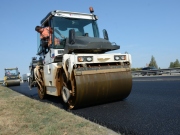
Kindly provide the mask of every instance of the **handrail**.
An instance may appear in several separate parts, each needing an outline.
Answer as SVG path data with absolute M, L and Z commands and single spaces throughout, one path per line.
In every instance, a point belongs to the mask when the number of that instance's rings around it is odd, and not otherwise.
M 169 68 L 159 69 L 143 70 L 131 71 L 131 72 L 133 76 L 140 75 L 156 75 L 169 74 L 170 75 L 175 74 L 179 74 L 180 76 L 180 67 L 176 67 L 178 68 Z

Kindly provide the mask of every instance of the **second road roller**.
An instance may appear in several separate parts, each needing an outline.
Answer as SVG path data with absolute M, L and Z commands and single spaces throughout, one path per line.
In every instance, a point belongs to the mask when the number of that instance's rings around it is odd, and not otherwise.
M 5 71 L 4 81 L 4 85 L 8 87 L 9 86 L 19 86 L 20 84 L 20 72 L 19 72 L 17 67 L 15 68 L 6 68 L 4 69 Z
M 97 22 L 98 18 L 94 13 L 94 9 L 90 6 L 90 13 L 84 13 L 65 11 L 57 10 L 49 12 L 40 22 L 40 26 L 36 26 L 37 36 L 38 41 L 37 48 L 37 55 L 40 56 L 36 66 L 31 73 L 36 84 L 38 91 L 39 98 L 43 99 L 48 96 L 46 95 L 61 96 L 63 100 L 68 106 L 69 109 L 85 107 L 92 105 L 125 99 L 130 94 L 132 86 L 131 63 L 132 65 L 131 55 L 126 53 L 125 54 L 117 53 L 107 53 L 111 51 L 117 50 L 121 47 L 114 42 L 110 42 L 107 31 L 103 29 L 103 38 L 100 38 Z

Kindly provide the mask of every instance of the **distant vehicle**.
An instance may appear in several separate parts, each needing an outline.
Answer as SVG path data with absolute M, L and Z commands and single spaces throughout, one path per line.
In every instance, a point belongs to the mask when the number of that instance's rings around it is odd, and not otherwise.
M 142 74 L 142 76 L 147 75 L 162 75 L 163 71 L 160 70 L 154 67 L 144 67 L 146 68 L 142 68 L 141 76 Z
M 28 77 L 27 74 L 23 74 L 22 76 L 22 80 L 23 82 L 27 82 L 28 81 Z
M 30 88 L 36 86 L 36 81 L 34 81 L 35 79 L 34 73 L 34 69 L 39 61 L 37 58 L 38 57 L 32 57 L 32 59 L 30 63 L 29 68 L 30 73 L 28 81 L 29 85 Z
M 15 68 L 5 68 L 5 72 L 4 81 L 5 86 L 13 86 L 18 85 L 19 87 L 20 83 L 20 72 L 19 72 L 17 67 Z
M 27 74 L 23 74 L 21 78 L 22 82 L 29 82 L 30 73 L 25 73 Z
M 30 73 L 27 73 L 27 82 L 29 82 Z

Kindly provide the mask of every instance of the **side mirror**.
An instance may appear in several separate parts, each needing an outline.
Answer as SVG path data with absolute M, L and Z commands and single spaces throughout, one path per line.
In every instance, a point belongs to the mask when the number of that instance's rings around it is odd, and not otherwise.
M 103 33 L 104 39 L 109 40 L 107 31 L 104 29 L 103 28 Z
M 75 30 L 74 29 L 70 29 L 69 32 L 69 44 L 74 44 L 75 42 Z
M 84 36 L 89 37 L 89 34 L 87 33 L 85 33 Z

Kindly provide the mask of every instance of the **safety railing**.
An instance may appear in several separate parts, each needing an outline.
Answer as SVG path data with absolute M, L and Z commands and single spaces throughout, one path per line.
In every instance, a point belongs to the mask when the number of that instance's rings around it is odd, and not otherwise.
M 143 70 L 131 71 L 133 77 L 134 76 L 144 76 L 148 75 L 146 76 L 155 75 L 180 75 L 180 67 L 176 68 L 172 68 L 162 69 L 154 70 L 156 69 L 150 70 Z

